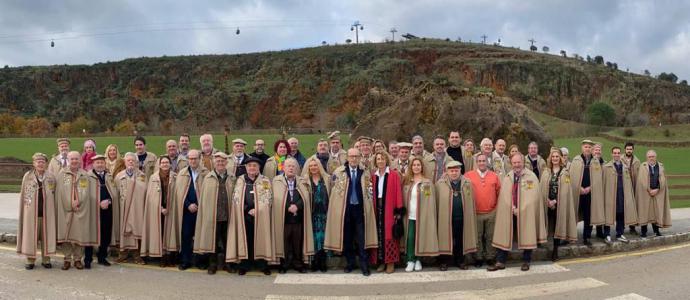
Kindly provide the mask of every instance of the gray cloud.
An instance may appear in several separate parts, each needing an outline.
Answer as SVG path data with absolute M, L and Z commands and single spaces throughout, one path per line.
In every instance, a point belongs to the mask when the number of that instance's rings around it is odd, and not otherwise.
M 365 27 L 359 39 L 377 42 L 390 37 L 389 28 L 396 27 L 400 34 L 408 32 L 421 36 L 479 41 L 482 34 L 487 34 L 489 43 L 501 38 L 503 44 L 528 49 L 530 38 L 536 38 L 538 46 L 548 45 L 554 54 L 564 49 L 570 54 L 603 55 L 606 60 L 617 62 L 620 68 L 640 73 L 647 68 L 653 73 L 673 72 L 683 79 L 690 79 L 690 66 L 685 62 L 690 54 L 690 2 L 665 0 L 578 1 L 442 0 L 410 1 L 378 0 L 322 1 L 311 0 L 205 1 L 183 2 L 159 1 L 3 1 L 0 5 L 0 65 L 17 65 L 87 64 L 144 56 L 238 53 L 316 46 L 322 41 L 343 43 L 346 38 L 354 38 L 348 27 L 355 20 L 361 20 Z M 49 48 L 49 39 L 55 39 L 56 48 Z M 241 35 L 235 35 L 235 27 L 240 27 Z

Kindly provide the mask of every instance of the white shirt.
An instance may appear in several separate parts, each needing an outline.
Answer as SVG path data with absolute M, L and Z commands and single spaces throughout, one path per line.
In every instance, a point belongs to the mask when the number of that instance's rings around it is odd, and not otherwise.
M 477 169 L 478 175 L 479 173 L 480 178 L 485 178 L 486 174 L 487 174 L 489 170 L 487 167 L 487 170 L 483 172 L 481 170 Z
M 190 168 L 191 170 L 192 182 L 195 183 L 196 183 L 196 180 L 199 174 L 198 173 L 196 170 Z
M 382 198 L 383 197 L 384 189 L 384 183 L 383 176 L 390 173 L 389 171 L 389 167 L 386 167 L 384 174 L 380 174 L 379 171 L 380 171 L 378 168 L 375 174 L 378 178 L 378 185 L 377 192 L 378 198 Z
M 408 204 L 408 219 L 411 220 L 416 220 L 416 214 L 418 198 L 418 187 L 419 183 L 414 183 L 412 187 L 410 201 Z

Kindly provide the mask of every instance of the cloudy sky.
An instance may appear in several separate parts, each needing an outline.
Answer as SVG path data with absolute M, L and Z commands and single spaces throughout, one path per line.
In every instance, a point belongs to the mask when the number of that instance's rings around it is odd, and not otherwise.
M 488 36 L 487 41 L 494 42 L 499 38 L 506 45 L 529 48 L 529 39 L 534 38 L 540 48 L 547 44 L 553 53 L 565 49 L 568 54 L 601 55 L 608 61 L 617 62 L 620 69 L 641 73 L 646 68 L 654 74 L 672 71 L 682 79 L 690 79 L 690 1 L 660 0 L 621 1 L 581 0 L 523 0 L 426 0 L 422 1 L 358 0 L 331 1 L 327 0 L 253 0 L 180 1 L 140 0 L 124 1 L 112 0 L 76 1 L 0 0 L 0 65 L 20 66 L 25 65 L 86 64 L 145 56 L 239 53 L 317 46 L 322 42 L 343 43 L 347 38 L 355 39 L 349 25 L 358 19 L 364 26 L 359 39 L 378 42 L 391 37 L 390 28 L 397 28 L 399 35 L 407 32 L 420 36 L 479 41 L 484 33 Z M 49 47 L 52 39 L 56 47 Z M 241 34 L 234 33 L 239 26 Z

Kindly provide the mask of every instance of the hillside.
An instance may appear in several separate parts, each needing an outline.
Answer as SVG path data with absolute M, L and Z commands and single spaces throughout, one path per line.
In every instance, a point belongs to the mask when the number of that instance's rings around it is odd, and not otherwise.
M 45 117 L 54 127 L 82 116 L 88 119 L 89 132 L 112 130 L 119 123 L 129 119 L 142 130 L 152 132 L 208 130 L 220 130 L 226 124 L 233 128 L 277 128 L 283 126 L 298 128 L 354 128 L 361 119 L 377 105 L 371 91 L 401 94 L 423 84 L 465 91 L 470 95 L 490 94 L 510 99 L 542 113 L 573 121 L 582 121 L 587 106 L 594 101 L 606 101 L 617 111 L 617 126 L 690 123 L 690 87 L 683 86 L 580 61 L 576 59 L 493 46 L 428 40 L 389 44 L 371 44 L 328 46 L 287 51 L 231 55 L 215 55 L 129 59 L 92 65 L 5 68 L 0 70 L 0 113 L 9 113 L 26 117 Z

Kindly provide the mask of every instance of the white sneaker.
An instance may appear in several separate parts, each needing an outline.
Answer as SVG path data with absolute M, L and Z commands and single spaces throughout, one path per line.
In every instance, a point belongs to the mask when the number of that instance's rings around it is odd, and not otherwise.
M 412 272 L 414 270 L 415 264 L 414 262 L 410 261 L 406 263 L 408 264 L 407 265 L 405 269 L 406 272 Z
M 421 271 L 422 269 L 422 265 L 420 261 L 418 260 L 417 260 L 414 265 L 414 270 L 417 271 Z
M 616 239 L 619 241 L 625 243 L 629 243 L 629 240 L 624 236 L 622 235 L 618 238 Z
M 605 240 L 605 243 L 611 245 L 612 243 L 611 237 L 609 236 L 607 236 Z

